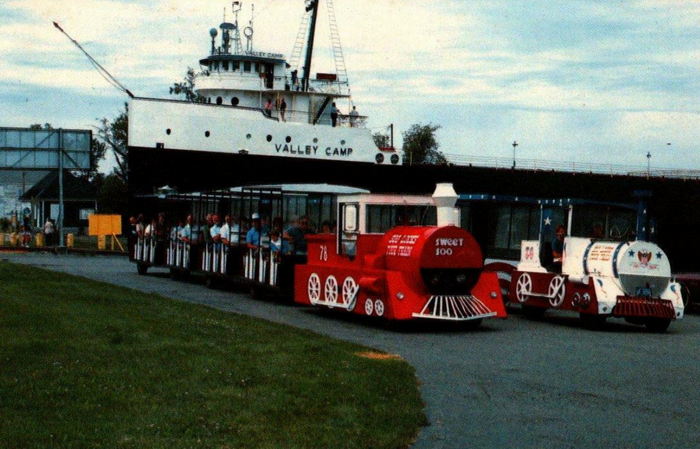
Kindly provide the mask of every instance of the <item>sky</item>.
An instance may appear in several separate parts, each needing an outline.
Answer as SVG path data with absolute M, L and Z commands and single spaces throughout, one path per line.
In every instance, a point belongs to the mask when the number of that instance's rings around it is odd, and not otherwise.
M 441 151 L 457 162 L 476 157 L 512 159 L 512 142 L 517 140 L 516 158 L 570 163 L 621 164 L 645 168 L 651 152 L 651 168 L 700 169 L 700 2 L 691 0 L 587 1 L 491 0 L 334 0 L 336 17 L 354 102 L 361 114 L 369 116 L 368 127 L 380 132 L 393 123 L 397 146 L 403 133 L 414 123 L 440 125 L 437 136 Z M 0 126 L 28 126 L 34 123 L 50 123 L 55 127 L 90 129 L 98 125 L 98 118 L 117 116 L 128 98 L 101 78 L 84 56 L 50 23 L 55 20 L 95 58 L 137 96 L 169 98 L 168 87 L 183 78 L 188 66 L 199 69 L 198 60 L 208 54 L 210 45 L 208 30 L 222 22 L 225 7 L 230 20 L 230 1 L 129 0 L 0 0 Z M 254 4 L 254 50 L 291 54 L 303 10 L 303 0 L 257 0 Z M 332 71 L 327 21 L 322 7 L 312 72 Z M 251 15 L 251 2 L 246 0 L 239 20 L 247 22 Z

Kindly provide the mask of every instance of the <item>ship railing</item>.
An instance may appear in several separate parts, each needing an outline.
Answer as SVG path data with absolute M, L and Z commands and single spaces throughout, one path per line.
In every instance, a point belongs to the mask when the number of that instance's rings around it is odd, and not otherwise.
M 294 110 L 286 109 L 284 119 L 283 121 L 279 111 L 273 109 L 271 117 L 268 119 L 296 123 L 310 123 L 309 112 L 300 110 Z M 342 127 L 346 128 L 350 127 L 355 128 L 365 128 L 368 118 L 367 116 L 358 115 L 354 116 L 347 114 L 339 114 L 337 120 L 336 127 Z M 332 121 L 329 115 L 324 114 L 317 122 L 316 124 L 332 126 Z M 263 110 L 263 115 L 267 117 L 264 112 Z
M 266 247 L 254 249 L 248 249 L 244 257 L 244 277 L 248 279 L 259 283 L 273 286 L 277 286 L 280 261 L 279 253 L 271 251 Z

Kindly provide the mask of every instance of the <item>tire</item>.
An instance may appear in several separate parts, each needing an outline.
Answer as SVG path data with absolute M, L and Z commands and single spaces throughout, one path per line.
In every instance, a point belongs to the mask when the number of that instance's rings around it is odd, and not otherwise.
M 580 319 L 585 327 L 591 329 L 597 330 L 602 328 L 605 324 L 607 316 L 603 315 L 580 313 Z
M 139 275 L 146 275 L 148 270 L 148 266 L 144 264 L 140 263 L 137 263 L 137 271 Z
M 646 321 L 645 325 L 650 332 L 661 333 L 665 332 L 668 328 L 671 322 L 671 319 L 654 318 L 650 318 Z
M 531 306 L 523 304 L 521 306 L 522 314 L 527 318 L 531 320 L 538 320 L 542 318 L 547 309 L 542 307 Z

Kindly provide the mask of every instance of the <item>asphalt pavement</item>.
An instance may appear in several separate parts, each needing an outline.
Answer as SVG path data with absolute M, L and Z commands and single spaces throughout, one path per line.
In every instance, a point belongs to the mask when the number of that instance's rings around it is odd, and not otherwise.
M 654 334 L 620 320 L 611 320 L 603 330 L 595 331 L 584 328 L 574 315 L 551 312 L 541 321 L 530 321 L 515 313 L 505 320 L 486 320 L 476 331 L 454 325 L 445 330 L 436 325 L 424 326 L 394 327 L 371 321 L 336 315 L 273 301 L 255 300 L 244 294 L 209 289 L 196 282 L 179 282 L 171 280 L 164 269 L 152 269 L 147 276 L 138 276 L 135 266 L 122 257 L 30 254 L 0 254 L 0 258 L 78 275 L 139 290 L 312 330 L 322 334 L 366 345 L 400 355 L 415 367 L 430 424 L 421 430 L 414 449 L 517 448 L 674 448 L 685 449 L 700 448 L 700 353 L 700 316 L 692 315 L 672 324 L 666 334 Z

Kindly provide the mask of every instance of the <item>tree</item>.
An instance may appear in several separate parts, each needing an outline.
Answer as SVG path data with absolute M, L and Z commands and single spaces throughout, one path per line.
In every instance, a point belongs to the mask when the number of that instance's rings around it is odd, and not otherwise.
M 377 132 L 372 134 L 372 137 L 376 146 L 380 148 L 384 148 L 392 146 L 391 145 L 390 139 L 388 135 L 381 132 Z
M 425 125 L 419 124 L 413 124 L 407 131 L 403 132 L 403 145 L 404 159 L 403 163 L 408 165 L 419 164 L 447 164 L 448 162 L 446 158 L 442 152 L 438 150 L 439 145 L 435 137 L 435 133 L 441 126 L 429 124 Z
M 106 146 L 105 150 L 110 149 L 118 165 L 114 169 L 114 174 L 120 178 L 125 184 L 128 179 L 128 162 L 127 158 L 128 154 L 128 104 L 125 102 L 123 111 L 112 121 L 106 118 L 100 119 L 100 125 L 97 129 L 98 139 Z
M 29 129 L 32 130 L 53 130 L 54 128 L 49 123 L 45 123 L 43 126 L 40 124 L 33 124 L 29 126 Z
M 128 185 L 118 174 L 114 173 L 107 176 L 99 182 L 98 195 L 99 213 L 105 213 L 120 214 L 125 215 L 128 211 Z
M 182 82 L 176 83 L 171 86 L 169 90 L 170 94 L 175 95 L 185 95 L 185 99 L 190 102 L 197 102 L 201 103 L 205 101 L 205 97 L 199 94 L 194 91 L 194 85 L 195 73 L 193 68 L 189 67 L 188 68 L 186 75 Z

